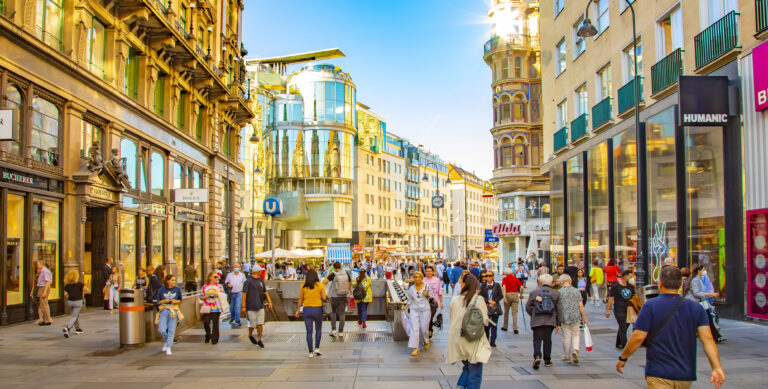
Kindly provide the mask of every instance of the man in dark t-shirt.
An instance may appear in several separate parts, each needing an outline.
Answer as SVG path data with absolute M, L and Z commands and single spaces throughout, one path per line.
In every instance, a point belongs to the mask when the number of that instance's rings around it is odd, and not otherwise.
M 262 341 L 263 325 L 265 321 L 265 307 L 272 310 L 272 303 L 267 292 L 265 284 L 260 275 L 265 270 L 258 264 L 254 264 L 251 269 L 251 276 L 246 279 L 242 291 L 242 312 L 248 316 L 248 328 L 249 338 L 252 343 L 264 349 L 264 345 Z M 257 330 L 257 338 L 253 338 L 253 331 L 255 327 Z
M 627 337 L 626 333 L 628 328 L 627 317 L 627 310 L 629 305 L 629 301 L 635 293 L 634 288 L 634 283 L 630 284 L 630 280 L 634 278 L 634 273 L 630 270 L 626 270 L 622 274 L 617 283 L 614 284 L 609 292 L 609 300 L 606 306 L 606 318 L 610 317 L 611 306 L 613 306 L 614 316 L 618 324 L 618 330 L 616 340 L 616 349 L 623 349 L 627 343 Z
M 712 367 L 711 380 L 718 389 L 726 379 L 720 363 L 719 354 L 710 329 L 707 314 L 696 302 L 681 297 L 677 292 L 682 282 L 680 270 L 675 266 L 664 266 L 661 271 L 659 285 L 660 295 L 647 301 L 639 313 L 633 333 L 617 364 L 617 371 L 621 373 L 629 357 L 645 342 L 647 347 L 645 375 L 648 388 L 689 388 L 696 379 L 697 335 L 701 339 L 703 347 Z

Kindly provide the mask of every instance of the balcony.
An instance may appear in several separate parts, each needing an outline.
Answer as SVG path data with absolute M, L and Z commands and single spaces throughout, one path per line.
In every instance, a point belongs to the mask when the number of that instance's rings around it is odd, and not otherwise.
M 592 107 L 592 126 L 593 130 L 596 130 L 611 120 L 612 110 L 611 102 L 611 98 L 607 97 L 597 104 Z
M 554 152 L 557 152 L 564 148 L 568 143 L 568 127 L 563 127 L 554 134 L 553 145 L 554 143 Z
M 683 72 L 682 49 L 677 49 L 652 66 L 651 70 L 652 76 L 652 95 L 660 92 L 675 84 Z
M 738 28 L 738 14 L 734 11 L 732 11 L 716 22 L 715 22 L 700 33 L 694 38 L 696 69 L 699 69 L 713 62 L 733 49 L 737 48 L 739 43 Z
M 755 4 L 756 26 L 756 35 L 758 35 L 768 31 L 768 0 L 756 0 Z
M 643 86 L 642 77 L 635 77 L 635 78 L 623 86 L 618 90 L 618 105 L 619 115 L 623 114 L 630 110 L 634 108 L 635 104 L 635 81 L 637 80 L 639 83 L 639 89 L 640 101 L 642 101 L 643 90 Z
M 518 34 L 511 34 L 502 37 L 498 36 L 493 37 L 484 44 L 484 56 L 499 49 L 520 49 L 524 50 L 533 49 L 538 49 L 540 45 L 538 36 L 533 36 Z
M 584 113 L 571 122 L 571 143 L 575 142 L 586 135 L 587 132 L 588 116 L 586 113 Z

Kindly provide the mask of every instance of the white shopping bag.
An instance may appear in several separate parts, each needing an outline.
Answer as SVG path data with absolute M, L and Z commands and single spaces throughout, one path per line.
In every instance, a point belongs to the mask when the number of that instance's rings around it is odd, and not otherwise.
M 402 320 L 402 324 L 408 336 L 410 336 L 411 329 L 410 324 L 410 319 L 409 315 L 406 310 L 402 310 L 401 313 Z
M 592 351 L 593 347 L 593 344 L 590 332 L 587 325 L 584 325 L 584 337 L 585 347 L 587 351 Z

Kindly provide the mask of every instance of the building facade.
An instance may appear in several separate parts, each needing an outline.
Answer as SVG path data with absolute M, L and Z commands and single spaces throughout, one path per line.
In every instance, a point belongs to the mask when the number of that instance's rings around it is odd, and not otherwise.
M 490 182 L 481 179 L 474 174 L 465 170 L 456 164 L 449 164 L 449 182 L 452 201 L 450 205 L 452 233 L 451 240 L 456 243 L 458 257 L 466 258 L 482 258 L 487 254 L 485 244 L 485 231 L 492 228 L 493 224 L 499 220 L 498 203 L 494 197 L 494 193 Z
M 244 173 L 238 162 L 239 128 L 253 117 L 247 99 L 239 33 L 243 2 L 226 0 L 187 2 L 133 2 L 130 7 L 114 2 L 27 1 L 11 0 L 0 5 L 0 90 L 2 108 L 12 110 L 12 135 L 0 141 L 0 202 L 5 210 L 0 227 L 2 258 L 2 324 L 33 319 L 36 313 L 29 295 L 34 285 L 35 261 L 43 261 L 52 272 L 51 312 L 63 313 L 62 276 L 71 269 L 85 274 L 85 283 L 93 291 L 90 302 L 101 305 L 104 280 L 101 270 L 108 257 L 114 258 L 122 272 L 125 286 L 132 286 L 139 267 L 166 265 L 170 274 L 180 274 L 186 263 L 197 267 L 201 275 L 217 261 L 233 261 L 238 249 L 235 233 L 239 199 L 236 191 Z
M 547 194 L 549 180 L 540 168 L 543 161 L 542 116 L 541 51 L 539 40 L 539 1 L 493 0 L 488 12 L 492 27 L 490 40 L 485 43 L 483 58 L 492 70 L 492 85 L 493 127 L 491 131 L 494 153 L 494 169 L 491 181 L 496 192 L 499 219 L 493 228 L 498 232 L 500 260 L 503 266 L 519 257 L 525 257 L 531 239 L 537 242 L 546 236 L 539 231 L 548 231 L 548 218 L 541 216 L 540 208 L 549 201 Z M 532 213 L 525 213 L 529 202 L 538 210 Z M 516 233 L 503 233 L 508 230 Z
M 549 61 L 543 61 L 544 147 L 551 184 L 552 257 L 561 262 L 567 259 L 588 262 L 613 258 L 636 264 L 640 282 L 655 283 L 665 259 L 670 258 L 682 267 L 704 266 L 720 297 L 715 300 L 721 315 L 742 318 L 745 312 L 745 236 L 744 187 L 757 177 L 744 174 L 743 162 L 761 171 L 765 166 L 756 154 L 743 153 L 742 126 L 746 136 L 754 136 L 765 119 L 753 109 L 748 113 L 742 97 L 745 88 L 738 68 L 746 68 L 752 50 L 765 39 L 766 1 L 729 0 L 700 2 L 656 1 L 652 7 L 636 0 L 634 14 L 624 1 L 593 1 L 588 16 L 594 27 L 594 37 L 579 36 L 585 4 L 557 1 L 541 9 L 542 22 L 553 27 L 542 30 L 542 46 Z M 633 17 L 636 23 L 637 37 L 633 37 Z M 635 105 L 640 107 L 639 117 L 635 117 Z M 639 100 L 635 96 L 635 82 L 639 90 Z

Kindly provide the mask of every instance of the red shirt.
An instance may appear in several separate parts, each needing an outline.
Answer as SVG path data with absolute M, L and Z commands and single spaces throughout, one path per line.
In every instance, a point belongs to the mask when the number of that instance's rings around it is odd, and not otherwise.
M 617 282 L 618 276 L 620 275 L 621 271 L 620 267 L 616 265 L 612 266 L 607 266 L 604 270 L 605 275 L 607 283 L 608 282 Z
M 502 281 L 502 286 L 503 284 L 504 289 L 507 293 L 511 292 L 515 292 L 519 291 L 522 285 L 518 278 L 513 274 L 509 274 L 504 277 Z

